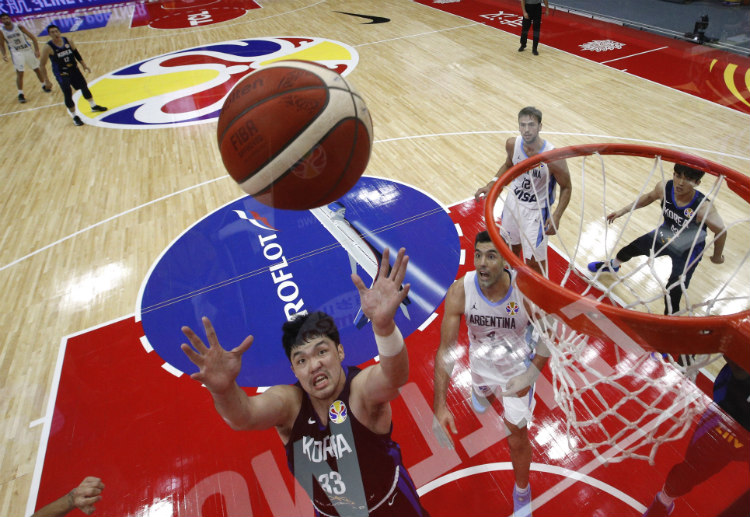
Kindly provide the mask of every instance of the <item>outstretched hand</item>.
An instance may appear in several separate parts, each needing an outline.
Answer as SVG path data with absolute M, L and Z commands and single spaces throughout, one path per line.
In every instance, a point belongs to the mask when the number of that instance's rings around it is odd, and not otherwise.
M 390 330 L 387 330 L 393 322 L 395 314 L 399 306 L 406 298 L 410 288 L 410 284 L 402 285 L 406 272 L 409 257 L 405 255 L 405 248 L 400 248 L 393 266 L 389 271 L 389 251 L 387 247 L 383 253 L 379 270 L 373 286 L 368 289 L 357 274 L 352 274 L 352 281 L 359 291 L 361 302 L 361 307 L 364 315 L 372 321 L 374 329 L 386 329 L 386 335 L 390 334 Z
M 208 342 L 208 346 L 187 326 L 182 327 L 182 331 L 193 346 L 182 343 L 181 349 L 194 364 L 198 367 L 199 371 L 191 375 L 193 379 L 202 383 L 213 393 L 222 393 L 226 391 L 232 386 L 240 372 L 242 355 L 248 350 L 253 341 L 253 336 L 248 336 L 240 345 L 229 351 L 224 349 L 219 342 L 215 331 L 208 317 L 203 317 L 202 321 L 205 329 Z

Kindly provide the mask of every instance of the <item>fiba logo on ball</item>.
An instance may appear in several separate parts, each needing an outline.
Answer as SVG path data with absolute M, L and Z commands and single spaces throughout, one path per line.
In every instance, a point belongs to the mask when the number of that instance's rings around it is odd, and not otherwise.
M 315 146 L 305 157 L 292 167 L 291 172 L 293 174 L 297 177 L 304 180 L 315 178 L 325 171 L 327 160 L 325 150 L 322 146 Z
M 326 205 L 340 198 L 354 186 L 364 172 L 369 160 L 373 141 L 372 119 L 362 96 L 338 72 L 314 62 L 283 59 L 254 71 L 237 83 L 221 110 L 217 126 L 217 140 L 223 163 L 229 174 L 245 192 L 264 204 L 280 209 L 306 210 Z
M 329 408 L 329 418 L 333 423 L 340 424 L 346 420 L 347 416 L 347 409 L 345 404 L 340 400 L 335 400 Z

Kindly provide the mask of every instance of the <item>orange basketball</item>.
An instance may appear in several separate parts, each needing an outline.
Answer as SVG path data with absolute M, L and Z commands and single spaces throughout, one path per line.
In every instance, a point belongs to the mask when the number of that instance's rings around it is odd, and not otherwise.
M 219 115 L 217 133 L 219 147 L 226 170 L 243 190 L 264 204 L 283 209 L 305 210 L 325 205 L 341 197 L 353 187 L 363 173 L 369 160 L 373 137 L 371 117 L 363 99 L 341 75 L 316 63 L 303 61 L 280 61 L 253 72 L 237 83 L 228 96 Z

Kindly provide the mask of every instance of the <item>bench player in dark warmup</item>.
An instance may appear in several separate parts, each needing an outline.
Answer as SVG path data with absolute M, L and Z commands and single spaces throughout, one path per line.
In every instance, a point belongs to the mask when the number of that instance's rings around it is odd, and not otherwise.
M 310 496 L 317 515 L 426 516 L 427 512 L 422 508 L 414 484 L 402 463 L 399 445 L 391 439 L 392 423 L 390 401 L 398 396 L 398 389 L 406 383 L 409 375 L 408 354 L 402 337 L 394 321 L 395 312 L 408 294 L 409 284 L 402 287 L 408 259 L 401 249 L 389 273 L 389 253 L 386 248 L 375 284 L 368 290 L 356 274 L 351 276 L 360 294 L 362 311 L 372 323 L 380 359 L 378 363 L 361 370 L 355 367 L 343 368 L 344 350 L 332 317 L 320 312 L 299 316 L 283 325 L 283 344 L 298 382 L 293 385 L 277 385 L 251 398 L 236 383 L 243 354 L 254 341 L 251 335 L 232 351 L 223 349 L 208 318 L 203 319 L 208 341 L 207 347 L 188 326 L 182 329 L 192 345 L 182 344 L 182 350 L 200 370 L 191 377 L 205 385 L 213 397 L 216 409 L 229 425 L 236 430 L 260 430 L 275 427 L 286 449 L 289 468 Z
M 42 69 L 46 67 L 47 59 L 52 61 L 52 70 L 59 84 L 64 96 L 64 102 L 76 126 L 82 126 L 83 122 L 76 113 L 75 106 L 72 96 L 72 89 L 81 90 L 83 96 L 90 104 L 92 111 L 99 112 L 108 111 L 105 107 L 97 105 L 88 87 L 85 79 L 78 67 L 76 61 L 80 62 L 86 72 L 91 72 L 71 38 L 63 37 L 59 28 L 52 24 L 47 27 L 51 40 L 47 42 L 42 51 L 40 60 Z
M 621 264 L 636 256 L 647 256 L 653 251 L 655 257 L 667 255 L 671 258 L 672 266 L 667 283 L 668 295 L 664 297 L 665 303 L 664 315 L 678 312 L 683 290 L 687 290 L 693 274 L 704 252 L 707 226 L 715 235 L 711 261 L 716 264 L 724 263 L 723 251 L 727 235 L 727 231 L 723 221 L 712 203 L 697 188 L 705 172 L 680 164 L 674 164 L 674 179 L 667 181 L 660 181 L 651 192 L 642 195 L 633 203 L 607 215 L 607 222 L 610 223 L 634 209 L 642 208 L 657 200 L 661 201 L 664 222 L 655 230 L 641 236 L 622 248 L 609 263 L 600 261 L 589 263 L 588 268 L 591 272 L 617 272 Z

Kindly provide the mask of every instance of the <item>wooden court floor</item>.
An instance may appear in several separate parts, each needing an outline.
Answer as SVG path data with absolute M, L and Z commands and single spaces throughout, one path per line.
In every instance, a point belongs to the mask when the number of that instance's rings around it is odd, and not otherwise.
M 543 134 L 557 146 L 604 141 L 635 142 L 687 150 L 746 173 L 750 164 L 750 116 L 544 45 L 540 56 L 517 52 L 517 36 L 407 0 L 357 1 L 269 0 L 238 18 L 218 24 L 172 31 L 130 26 L 128 15 L 113 16 L 104 27 L 75 33 L 73 38 L 92 70 L 89 80 L 151 57 L 209 43 L 263 36 L 298 36 L 323 37 L 348 44 L 359 53 L 359 62 L 349 77 L 367 100 L 375 125 L 375 145 L 367 174 L 405 182 L 432 195 L 446 207 L 466 199 L 495 172 L 504 157 L 503 140 L 517 132 L 516 114 L 521 107 L 534 104 L 544 112 Z M 4 144 L 0 168 L 3 204 L 0 210 L 0 284 L 4 289 L 0 317 L 3 333 L 0 358 L 0 515 L 19 516 L 25 512 L 61 337 L 132 314 L 144 275 L 165 247 L 198 219 L 242 195 L 224 171 L 216 145 L 214 123 L 144 130 L 73 126 L 56 83 L 51 94 L 42 93 L 33 74 L 26 73 L 26 105 L 17 103 L 12 66 L 0 67 L 0 136 Z M 389 23 L 367 24 L 341 11 L 388 17 Z M 630 191 L 629 179 L 625 173 L 611 181 Z M 722 270 L 713 268 L 706 276 L 706 286 Z M 736 238 L 747 241 L 746 227 Z M 747 205 L 730 209 L 746 214 Z

